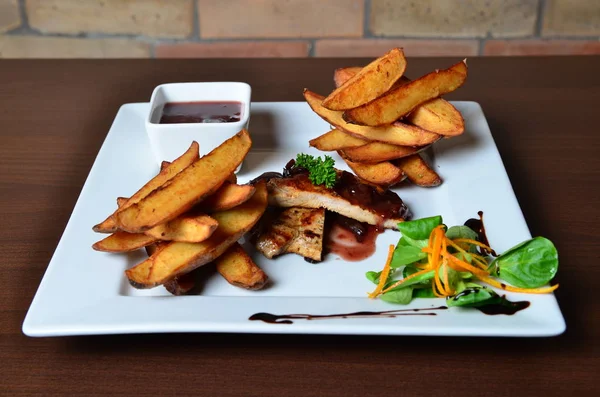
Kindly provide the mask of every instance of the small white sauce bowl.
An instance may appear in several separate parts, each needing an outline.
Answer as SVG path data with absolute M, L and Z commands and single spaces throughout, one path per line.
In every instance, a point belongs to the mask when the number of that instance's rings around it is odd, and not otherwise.
M 250 112 L 251 88 L 247 83 L 239 82 L 204 82 L 200 83 L 172 83 L 159 85 L 153 91 L 150 103 L 150 110 L 145 122 L 146 129 L 152 149 L 158 164 L 163 161 L 173 161 L 187 150 L 193 141 L 198 141 L 200 148 L 200 156 L 205 155 L 244 128 L 248 127 Z M 234 101 L 242 103 L 240 120 L 236 122 L 216 123 L 191 123 L 159 124 L 164 105 L 171 102 L 230 102 Z

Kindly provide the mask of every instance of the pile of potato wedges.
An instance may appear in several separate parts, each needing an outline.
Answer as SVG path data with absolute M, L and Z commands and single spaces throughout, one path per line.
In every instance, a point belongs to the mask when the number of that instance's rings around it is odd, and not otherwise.
M 257 223 L 267 208 L 267 191 L 264 181 L 249 185 L 237 185 L 234 172 L 249 151 L 252 143 L 247 131 L 243 130 L 203 157 L 199 157 L 199 146 L 195 141 L 186 152 L 171 163 L 164 162 L 159 173 L 129 198 L 117 198 L 117 210 L 93 228 L 95 232 L 111 234 L 92 246 L 96 250 L 115 253 L 129 252 L 144 247 L 149 254 L 148 258 L 125 272 L 130 284 L 136 288 L 152 288 L 163 284 L 172 294 L 185 294 L 195 286 L 193 270 L 209 263 L 215 263 L 217 271 L 232 285 L 250 289 L 260 289 L 267 281 L 267 276 L 250 258 L 237 241 Z
M 467 62 L 462 61 L 444 70 L 436 70 L 415 80 L 411 80 L 404 76 L 407 63 L 402 49 L 395 48 L 364 67 L 348 67 L 335 70 L 334 81 L 337 88 L 326 97 L 304 89 L 304 96 L 311 109 L 332 126 L 332 130 L 310 141 L 311 146 L 323 151 L 337 151 L 355 174 L 366 182 L 387 188 L 407 179 L 418 186 L 430 187 L 439 185 L 442 181 L 439 175 L 429 166 L 420 153 L 438 140 L 459 135 L 464 132 L 464 120 L 459 111 L 441 96 L 457 89 L 465 82 L 467 75 Z

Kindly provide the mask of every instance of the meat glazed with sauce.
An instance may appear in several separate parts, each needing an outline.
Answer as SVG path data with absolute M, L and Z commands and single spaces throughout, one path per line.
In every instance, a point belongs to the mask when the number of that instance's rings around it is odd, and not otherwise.
M 344 171 L 338 171 L 338 181 L 333 189 L 328 188 L 322 185 L 315 185 L 309 180 L 308 173 L 301 170 L 289 167 L 289 162 L 285 169 L 292 169 L 288 177 L 270 179 L 267 184 L 270 205 L 281 207 L 323 208 L 349 218 L 381 228 L 397 230 L 397 224 L 409 218 L 410 212 L 399 196 L 390 190 L 383 191 L 373 186 L 364 183 L 351 173 Z
M 275 220 L 266 221 L 256 248 L 269 258 L 288 252 L 298 253 L 311 262 L 315 262 L 315 255 L 306 255 L 315 252 L 317 245 L 322 244 L 319 248 L 319 258 L 322 250 L 336 254 L 348 261 L 357 261 L 365 259 L 375 252 L 376 236 L 386 228 L 398 229 L 396 224 L 410 217 L 409 210 L 397 194 L 388 190 L 383 190 L 361 182 L 359 178 L 348 172 L 338 170 L 338 181 L 333 189 L 320 185 L 316 186 L 309 180 L 307 169 L 296 167 L 293 159 L 286 166 L 283 174 L 275 173 L 265 173 L 254 180 L 266 179 L 269 192 L 269 202 L 271 206 L 289 208 L 279 214 Z M 316 224 L 311 222 L 300 225 L 301 209 L 309 215 L 312 211 L 327 209 L 325 232 L 321 229 L 322 221 Z M 316 227 L 319 232 L 319 239 L 306 239 L 309 244 L 291 244 L 303 234 L 302 230 Z

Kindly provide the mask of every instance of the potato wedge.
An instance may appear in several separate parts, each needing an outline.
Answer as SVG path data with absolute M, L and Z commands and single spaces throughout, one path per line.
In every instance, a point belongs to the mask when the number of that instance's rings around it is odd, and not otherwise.
M 148 182 L 130 198 L 126 202 L 122 204 L 118 210 L 101 223 L 93 227 L 93 231 L 101 233 L 114 233 L 118 228 L 116 220 L 117 212 L 121 211 L 137 203 L 154 191 L 197 160 L 199 157 L 199 147 L 198 143 L 194 141 L 186 152 L 181 156 L 165 167 L 161 166 L 161 170 L 158 175 L 153 178 Z
M 360 147 L 344 149 L 342 150 L 344 157 L 354 162 L 373 164 L 396 159 L 412 155 L 430 146 L 416 147 L 394 145 L 378 142 L 372 142 L 368 144 Z
M 250 185 L 239 185 L 225 182 L 217 191 L 199 204 L 199 208 L 207 212 L 223 211 L 234 207 L 248 200 L 254 194 L 255 190 L 254 186 Z
M 321 104 L 326 108 L 332 110 L 343 110 L 352 109 L 365 104 L 377 98 L 388 91 L 393 85 L 403 74 L 406 68 L 406 61 L 402 49 L 398 48 L 394 48 L 380 58 L 378 58 L 363 68 L 358 73 L 332 92 Z
M 148 256 L 151 256 L 157 251 L 169 244 L 169 242 L 163 241 L 155 241 L 155 242 L 149 245 L 145 246 L 145 250 Z
M 254 290 L 260 289 L 267 283 L 268 277 L 264 272 L 252 259 L 245 251 L 237 241 L 222 255 L 215 260 L 216 268 L 219 273 L 231 284 L 245 289 Z
M 351 78 L 353 77 L 363 69 L 360 67 L 349 67 L 345 68 L 339 68 L 334 71 L 334 82 L 337 88 L 338 88 Z M 411 81 L 406 76 L 402 76 L 391 86 L 390 90 Z
M 309 145 L 321 151 L 334 151 L 349 148 L 354 148 L 366 145 L 370 141 L 360 138 L 355 137 L 338 129 L 334 129 L 320 136 L 309 141 Z
M 427 187 L 434 187 L 439 185 L 443 182 L 440 177 L 425 161 L 419 154 L 418 154 L 400 159 L 396 162 L 397 166 L 402 169 L 410 181 L 418 186 Z
M 162 171 L 166 168 L 171 164 L 171 162 L 164 160 L 161 162 L 160 171 Z
M 188 242 L 192 243 L 204 241 L 210 237 L 218 227 L 218 222 L 211 217 L 205 214 L 191 214 L 184 215 L 163 224 L 160 224 L 146 231 L 145 234 L 153 237 L 159 240 L 168 241 Z
M 405 120 L 426 130 L 445 136 L 456 136 L 462 134 L 465 128 L 464 120 L 460 112 L 449 102 L 441 98 L 435 98 L 417 107 L 409 114 L 405 118 Z
M 118 231 L 99 241 L 92 245 L 93 250 L 116 253 L 121 253 L 133 251 L 152 244 L 158 239 L 144 234 L 135 234 L 119 231 Z
M 237 184 L 237 177 L 235 173 L 233 173 L 225 180 L 228 182 L 233 184 Z
M 398 145 L 407 146 L 422 146 L 427 145 L 439 139 L 439 135 L 422 129 L 422 128 L 398 122 L 388 126 L 376 127 L 363 126 L 347 123 L 343 120 L 341 111 L 334 111 L 324 108 L 321 104 L 323 97 L 306 89 L 304 89 L 304 96 L 307 102 L 314 112 L 330 124 L 356 137 L 367 140 L 382 142 Z
M 189 273 L 183 274 L 166 282 L 164 285 L 165 289 L 173 295 L 178 296 L 184 295 L 191 291 L 196 285 L 196 281 L 194 271 Z
M 410 113 L 405 118 L 408 122 L 431 132 L 446 136 L 455 136 L 464 133 L 464 120 L 460 112 L 449 102 L 441 98 L 435 98 L 418 106 Z M 334 80 L 337 87 L 338 87 L 352 77 L 361 70 L 361 67 L 349 67 L 336 69 L 334 73 Z M 404 76 L 398 82 L 406 83 L 411 81 Z
M 173 242 L 156 252 L 152 257 L 128 270 L 125 273 L 131 285 L 137 288 L 152 288 L 178 276 L 213 261 L 222 254 L 257 223 L 267 207 L 267 190 L 265 181 L 260 181 L 255 184 L 256 191 L 251 199 L 240 205 L 229 210 L 212 214 L 220 225 L 210 238 L 200 243 L 187 243 Z
M 359 67 L 351 67 L 339 68 L 334 71 L 334 81 L 336 88 L 340 87 L 342 85 L 361 71 L 363 67 L 357 66 Z
M 239 185 L 227 181 L 211 196 L 210 196 L 200 204 L 201 208 L 210 212 L 226 210 L 234 207 L 249 199 L 254 192 L 254 187 L 250 185 Z M 120 208 L 128 199 L 123 197 L 117 197 L 117 204 Z M 173 238 L 167 240 L 182 241 L 186 241 Z M 230 177 L 229 180 L 238 180 Z M 159 225 L 155 227 L 156 229 L 162 225 Z
M 404 171 L 390 162 L 382 162 L 374 164 L 367 164 L 354 162 L 346 158 L 344 158 L 343 153 L 340 153 L 343 159 L 357 176 L 366 182 L 377 186 L 388 187 L 401 182 L 405 177 Z
M 226 181 L 230 183 L 237 183 L 237 177 L 235 173 L 230 174 L 226 180 Z M 161 170 L 163 169 L 171 163 L 167 161 L 162 161 L 161 166 Z
M 244 201 L 238 201 L 237 204 L 229 204 L 223 200 L 228 200 L 231 202 L 233 199 L 232 194 L 239 194 L 243 191 L 247 192 L 248 188 L 240 189 L 228 187 L 232 184 L 234 184 L 237 182 L 237 178 L 235 174 L 231 174 L 226 181 L 213 196 L 211 196 L 205 201 L 209 200 L 213 201 L 216 200 L 220 207 L 213 209 L 215 211 L 228 209 Z M 125 197 L 117 197 L 117 205 L 120 209 L 129 199 Z M 165 163 L 170 164 L 167 162 L 163 161 L 163 165 Z M 252 187 L 252 194 L 254 190 Z M 249 197 L 251 194 L 247 196 Z
M 251 140 L 247 130 L 242 130 L 241 132 L 229 139 L 209 153 L 201 158 L 172 178 L 169 182 L 134 204 L 117 212 L 116 219 L 119 229 L 131 232 L 143 232 L 159 224 L 170 221 L 188 210 L 198 202 L 217 191 L 223 183 L 234 171 L 242 161 L 251 147 Z
M 361 125 L 372 126 L 378 126 L 390 124 L 409 113 L 418 106 L 430 100 L 458 89 L 465 82 L 467 75 L 466 60 L 460 62 L 445 70 L 437 70 L 411 82 L 396 87 L 380 97 L 366 104 L 344 112 L 344 120 Z
M 118 208 L 120 208 L 124 206 L 127 202 L 130 199 L 127 197 L 117 197 L 117 200 L 116 198 Z M 162 171 L 166 169 L 171 163 L 168 161 L 163 161 L 161 162 L 160 171 Z

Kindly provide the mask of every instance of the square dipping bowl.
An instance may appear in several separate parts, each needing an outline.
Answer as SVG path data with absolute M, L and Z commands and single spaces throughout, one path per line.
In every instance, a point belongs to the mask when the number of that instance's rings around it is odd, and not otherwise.
M 250 112 L 251 88 L 247 83 L 239 82 L 202 82 L 200 83 L 172 83 L 159 85 L 153 91 L 150 103 L 150 111 L 145 123 L 146 129 L 154 155 L 159 165 L 163 160 L 172 161 L 184 153 L 194 140 L 199 143 L 201 156 L 205 155 L 243 129 L 248 127 Z M 177 103 L 180 102 L 241 102 L 240 120 L 233 122 L 188 122 L 164 124 L 160 123 L 164 108 L 167 103 Z

